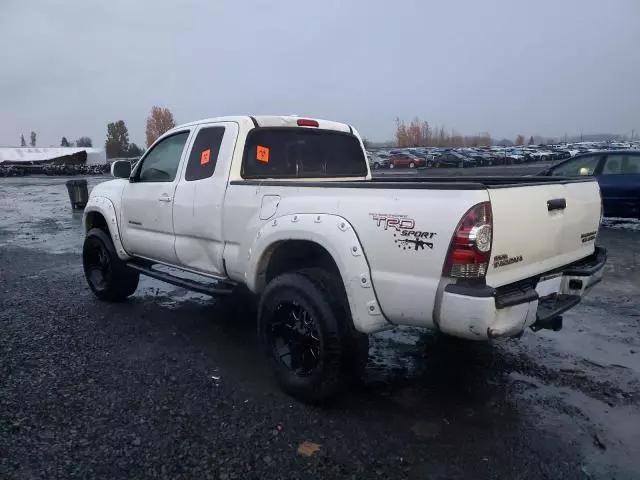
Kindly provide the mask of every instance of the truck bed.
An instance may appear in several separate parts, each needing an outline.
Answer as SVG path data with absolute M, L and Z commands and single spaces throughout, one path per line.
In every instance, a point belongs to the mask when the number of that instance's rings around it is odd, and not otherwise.
M 306 181 L 302 180 L 278 179 L 257 179 L 233 181 L 229 184 L 236 185 L 285 186 L 300 187 L 347 188 L 407 189 L 448 190 L 476 190 L 558 184 L 578 183 L 595 181 L 594 177 L 529 177 L 515 176 L 511 177 L 497 176 L 466 176 L 459 179 L 448 177 L 435 177 L 396 176 L 391 180 L 378 177 L 367 180 Z

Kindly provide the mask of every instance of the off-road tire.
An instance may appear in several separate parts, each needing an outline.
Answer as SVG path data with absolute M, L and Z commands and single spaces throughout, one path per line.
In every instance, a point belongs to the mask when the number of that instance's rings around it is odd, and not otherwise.
M 262 294 L 258 310 L 258 333 L 260 341 L 269 359 L 277 381 L 283 390 L 298 399 L 308 403 L 324 403 L 337 397 L 344 389 L 347 379 L 352 378 L 359 365 L 356 359 L 362 364 L 362 353 L 364 349 L 362 335 L 354 331 L 343 291 L 334 275 L 321 268 L 308 268 L 279 275 L 270 282 Z M 319 363 L 308 376 L 298 376 L 277 358 L 270 341 L 270 329 L 278 306 L 282 303 L 292 301 L 302 306 L 313 316 L 320 340 Z M 359 345 L 360 356 L 355 351 L 354 345 Z M 366 336 L 366 349 L 368 354 L 368 340 Z
M 139 273 L 127 267 L 124 261 L 119 258 L 109 234 L 100 228 L 93 228 L 86 235 L 83 246 L 83 267 L 86 280 L 94 294 L 102 301 L 115 303 L 124 301 L 136 291 L 139 281 Z M 93 263 L 93 256 L 99 250 L 109 264 L 101 273 L 101 281 L 98 281 L 98 273 L 94 271 L 97 267 Z

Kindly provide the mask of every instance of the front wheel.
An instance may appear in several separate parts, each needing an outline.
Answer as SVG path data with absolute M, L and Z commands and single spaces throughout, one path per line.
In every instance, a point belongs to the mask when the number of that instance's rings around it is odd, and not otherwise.
M 413 169 L 414 167 L 415 169 L 415 163 L 412 162 L 409 164 L 409 168 Z
M 259 308 L 258 325 L 259 338 L 272 366 L 276 379 L 283 390 L 296 398 L 309 403 L 320 403 L 331 399 L 341 392 L 348 377 L 349 350 L 353 348 L 348 331 L 345 327 L 344 306 L 334 287 L 336 283 L 327 281 L 327 275 L 320 275 L 316 268 L 281 274 L 269 283 L 262 295 Z
M 426 163 L 426 167 L 431 168 L 435 165 L 434 164 L 432 160 L 427 160 Z
M 139 280 L 139 273 L 127 267 L 125 263 L 119 258 L 109 235 L 103 229 L 93 228 L 88 233 L 84 241 L 82 254 L 85 277 L 93 293 L 101 300 L 109 302 L 119 302 L 124 300 L 136 291 Z
M 378 164 L 377 162 L 373 164 L 373 168 L 376 170 L 380 168 L 379 162 Z
M 394 168 L 394 164 L 392 163 L 390 163 L 389 168 L 392 169 Z

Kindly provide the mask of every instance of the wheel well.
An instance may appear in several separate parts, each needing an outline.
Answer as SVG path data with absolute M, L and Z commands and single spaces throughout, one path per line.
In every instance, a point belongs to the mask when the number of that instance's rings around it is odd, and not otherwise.
M 88 212 L 86 219 L 85 228 L 87 232 L 93 228 L 99 228 L 103 230 L 108 233 L 109 233 L 108 225 L 106 220 L 102 214 L 98 212 Z
M 274 278 L 283 273 L 304 268 L 315 267 L 321 267 L 336 275 L 343 289 L 344 287 L 338 266 L 330 253 L 323 247 L 317 243 L 311 241 L 301 240 L 286 240 L 288 241 L 277 242 L 264 257 L 259 268 L 260 276 L 258 283 L 258 291 L 260 291 Z

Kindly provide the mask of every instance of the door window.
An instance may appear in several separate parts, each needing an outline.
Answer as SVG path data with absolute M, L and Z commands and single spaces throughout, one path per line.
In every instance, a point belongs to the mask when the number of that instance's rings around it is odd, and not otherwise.
M 224 137 L 225 127 L 219 126 L 202 128 L 198 133 L 192 147 L 187 166 L 185 176 L 185 181 L 194 181 L 208 178 L 212 176 L 215 170 L 218 156 L 223 137 Z
M 602 175 L 631 174 L 635 174 L 640 173 L 640 156 L 636 155 L 620 154 L 612 154 L 607 156 L 603 169 Z
M 155 145 L 143 159 L 137 177 L 137 182 L 171 182 L 175 179 L 183 150 L 189 135 L 189 131 L 183 131 L 165 138 Z
M 552 170 L 551 176 L 568 176 L 593 175 L 600 159 L 600 156 L 587 156 L 568 161 Z

